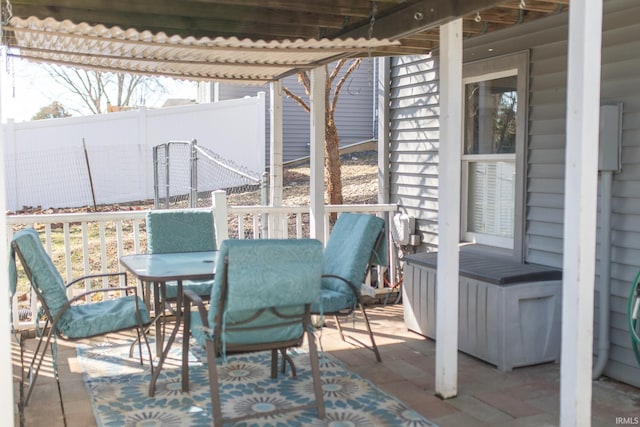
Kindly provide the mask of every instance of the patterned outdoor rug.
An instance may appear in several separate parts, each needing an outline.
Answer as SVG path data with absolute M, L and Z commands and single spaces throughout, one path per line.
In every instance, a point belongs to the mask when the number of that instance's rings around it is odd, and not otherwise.
M 224 418 L 256 413 L 256 417 L 234 424 L 244 426 L 415 426 L 435 426 L 419 414 L 361 377 L 347 370 L 338 360 L 327 354 L 321 354 L 320 363 L 326 409 L 326 419 L 317 419 L 315 408 L 270 416 L 259 417 L 260 410 L 269 411 L 278 406 L 313 404 L 314 400 L 308 356 L 300 352 L 292 355 L 297 369 L 298 379 L 292 379 L 289 370 L 275 381 L 270 378 L 270 352 L 229 356 L 226 364 L 219 358 L 218 369 Z M 190 357 L 190 392 L 181 392 L 179 351 L 173 352 L 176 359 L 164 366 L 157 384 L 155 398 L 147 397 L 150 378 L 148 365 L 143 369 L 137 360 L 128 358 L 129 347 L 106 344 L 100 347 L 78 348 L 78 355 L 98 426 L 210 426 L 212 420 L 206 361 L 204 350 L 194 349 Z M 181 347 L 174 343 L 173 349 Z

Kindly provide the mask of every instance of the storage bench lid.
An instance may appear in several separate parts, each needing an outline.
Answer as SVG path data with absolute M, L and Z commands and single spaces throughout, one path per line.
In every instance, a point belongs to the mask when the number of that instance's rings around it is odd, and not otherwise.
M 525 264 L 516 262 L 510 259 L 497 256 L 462 251 L 460 252 L 459 271 L 461 276 L 499 285 L 510 285 L 531 282 L 562 280 L 562 271 L 556 268 L 532 264 Z M 407 263 L 415 265 L 436 268 L 437 264 L 437 252 L 407 255 L 403 258 Z

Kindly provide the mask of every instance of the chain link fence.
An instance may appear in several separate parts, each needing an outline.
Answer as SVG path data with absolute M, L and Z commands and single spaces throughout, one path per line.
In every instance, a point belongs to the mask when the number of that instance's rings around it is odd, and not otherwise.
M 211 191 L 224 190 L 229 196 L 234 195 L 240 200 L 244 199 L 251 204 L 266 203 L 266 192 L 268 188 L 264 174 L 260 176 L 244 167 L 220 156 L 207 148 L 198 146 L 197 141 L 172 141 L 153 147 L 154 181 L 154 207 L 168 209 L 173 208 L 196 207 L 204 207 L 211 206 Z

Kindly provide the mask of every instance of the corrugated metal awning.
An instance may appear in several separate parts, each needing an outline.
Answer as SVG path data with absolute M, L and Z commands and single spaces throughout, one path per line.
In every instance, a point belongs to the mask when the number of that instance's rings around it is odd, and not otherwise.
M 161 33 L 139 32 L 133 29 L 125 30 L 118 27 L 92 26 L 85 23 L 76 24 L 66 20 L 62 22 L 49 18 L 43 20 L 33 17 L 26 19 L 14 17 L 3 28 L 3 44 L 8 47 L 7 55 L 34 61 L 105 71 L 165 76 L 191 80 L 240 81 L 261 84 L 279 79 L 298 70 L 314 68 L 343 57 L 365 53 L 369 50 L 399 44 L 395 41 L 361 38 L 355 39 L 337 39 L 268 41 L 218 37 L 214 39 L 172 36 Z

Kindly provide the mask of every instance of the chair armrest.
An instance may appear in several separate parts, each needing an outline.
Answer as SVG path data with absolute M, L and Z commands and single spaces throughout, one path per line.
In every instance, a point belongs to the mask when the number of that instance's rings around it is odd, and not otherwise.
M 195 305 L 198 309 L 201 318 L 202 324 L 204 328 L 209 328 L 207 311 L 204 305 L 204 302 L 200 296 L 191 290 L 183 290 L 183 298 L 184 316 L 190 316 L 191 305 Z
M 127 278 L 127 274 L 124 272 L 111 272 L 109 273 L 105 273 L 93 274 L 80 277 L 73 280 L 69 282 L 66 286 L 67 288 L 81 281 L 88 280 L 97 279 L 95 278 L 122 276 L 124 277 L 125 287 L 128 281 Z M 114 288 L 109 288 L 112 289 Z
M 137 297 L 137 288 L 134 286 L 128 286 L 126 287 L 113 287 L 96 289 L 84 292 L 81 294 L 75 296 L 68 301 L 62 308 L 62 310 L 66 310 L 67 306 L 71 306 L 73 303 L 77 301 L 93 294 L 110 292 L 117 291 L 124 291 L 125 293 L 132 290 Z
M 118 291 L 124 291 L 125 293 L 131 289 L 137 297 L 137 288 L 134 286 L 130 286 L 128 287 L 118 287 L 104 288 L 92 290 L 85 292 L 74 297 L 70 299 L 59 309 L 57 313 L 51 321 L 51 327 L 54 328 L 56 327 L 57 323 L 64 313 L 76 302 L 89 296 L 93 294 L 109 292 Z M 138 310 L 137 299 L 136 300 L 136 310 Z

